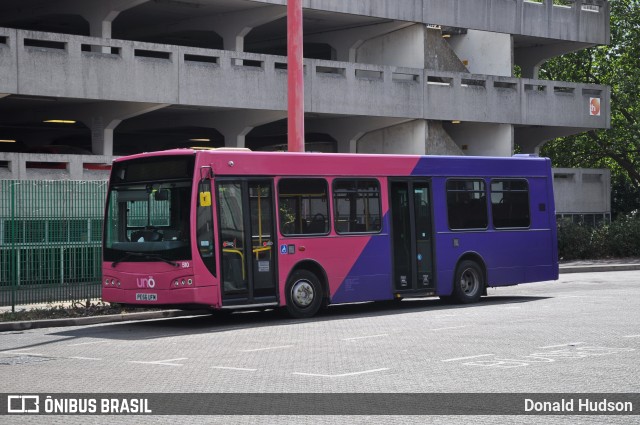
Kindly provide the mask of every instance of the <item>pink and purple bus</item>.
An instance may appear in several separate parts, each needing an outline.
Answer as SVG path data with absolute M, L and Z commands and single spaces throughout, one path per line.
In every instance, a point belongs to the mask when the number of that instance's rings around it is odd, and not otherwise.
M 469 303 L 477 301 L 489 288 L 558 279 L 556 228 L 550 160 L 544 158 L 524 157 L 503 158 L 251 152 L 244 150 L 222 149 L 212 150 L 182 149 L 122 157 L 113 162 L 105 218 L 103 253 L 103 300 L 114 303 L 181 308 L 209 308 L 214 310 L 286 308 L 293 317 L 310 317 L 329 304 L 437 296 L 450 302 Z

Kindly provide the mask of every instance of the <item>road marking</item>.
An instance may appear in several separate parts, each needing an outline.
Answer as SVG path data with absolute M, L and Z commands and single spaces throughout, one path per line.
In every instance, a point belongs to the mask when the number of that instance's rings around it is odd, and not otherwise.
M 450 362 L 455 361 L 472 359 L 477 358 L 490 356 L 494 356 L 494 354 L 482 354 L 484 355 L 479 355 L 464 357 L 456 358 L 441 360 L 443 362 Z
M 364 336 L 358 337 L 347 338 L 341 339 L 344 341 L 349 341 L 362 339 L 373 338 L 388 336 L 388 334 L 379 334 L 377 335 Z
M 102 340 L 100 341 L 96 341 L 88 342 L 73 344 L 67 345 L 71 347 L 77 346 L 88 345 L 94 344 L 105 343 L 106 343 L 110 341 L 106 341 Z
M 376 369 L 356 372 L 340 374 L 331 375 L 327 374 L 320 374 L 306 373 L 294 372 L 291 374 L 295 375 L 308 376 L 318 377 L 335 378 L 351 376 L 366 374 L 379 372 L 389 370 L 389 368 L 379 368 L 381 369 Z
M 630 335 L 622 336 L 625 338 L 636 338 L 640 337 L 640 334 L 636 335 Z
M 5 351 L 1 353 L 4 354 L 11 354 L 24 355 L 37 356 L 46 357 L 50 357 L 52 356 L 47 356 L 43 354 L 27 352 L 11 351 Z
M 99 361 L 103 359 L 98 358 L 80 357 L 69 357 L 69 359 L 73 359 L 86 360 Z
M 287 346 L 283 346 L 267 347 L 254 349 L 242 350 L 239 351 L 243 352 L 253 352 L 271 350 L 286 348 L 289 348 L 294 346 L 292 345 L 285 345 Z
M 466 326 L 455 326 L 453 327 L 447 327 L 431 329 L 428 330 L 435 331 L 447 330 L 454 329 L 458 329 L 468 327 Z
M 542 347 L 538 347 L 536 348 L 543 349 L 554 348 L 563 347 L 572 346 L 584 344 L 586 343 L 582 342 L 573 342 L 571 343 L 562 344 L 547 346 Z
M 257 369 L 241 368 L 232 367 L 216 366 L 212 366 L 213 369 L 231 370 L 238 371 L 249 371 L 253 372 L 258 370 Z
M 178 364 L 172 363 L 181 360 L 185 360 L 188 358 L 175 358 L 177 359 L 172 359 L 156 361 L 129 361 L 129 363 L 146 364 L 160 365 L 173 366 L 183 366 L 183 364 Z

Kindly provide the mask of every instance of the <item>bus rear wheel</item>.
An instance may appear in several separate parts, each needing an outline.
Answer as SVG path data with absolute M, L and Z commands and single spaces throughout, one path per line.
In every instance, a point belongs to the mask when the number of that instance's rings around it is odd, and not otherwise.
M 483 269 L 475 262 L 470 260 L 464 260 L 457 266 L 454 281 L 453 298 L 456 302 L 466 304 L 476 302 L 480 299 L 485 286 Z
M 286 307 L 288 312 L 292 317 L 299 318 L 308 318 L 314 316 L 319 310 L 322 304 L 323 297 L 322 288 L 319 280 L 315 274 L 306 270 L 298 270 L 292 274 L 287 284 L 286 291 Z

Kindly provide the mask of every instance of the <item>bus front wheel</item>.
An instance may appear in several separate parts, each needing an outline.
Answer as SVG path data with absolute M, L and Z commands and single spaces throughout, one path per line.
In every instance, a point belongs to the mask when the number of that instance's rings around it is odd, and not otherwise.
M 453 299 L 458 302 L 466 304 L 476 302 L 480 299 L 484 288 L 484 276 L 482 268 L 475 262 L 470 260 L 465 260 L 460 263 L 456 269 L 453 291 Z
M 299 318 L 306 318 L 314 316 L 319 310 L 322 304 L 323 295 L 322 292 L 322 287 L 319 280 L 316 275 L 306 270 L 298 270 L 292 274 L 287 284 L 286 293 L 286 307 L 288 312 L 292 317 Z

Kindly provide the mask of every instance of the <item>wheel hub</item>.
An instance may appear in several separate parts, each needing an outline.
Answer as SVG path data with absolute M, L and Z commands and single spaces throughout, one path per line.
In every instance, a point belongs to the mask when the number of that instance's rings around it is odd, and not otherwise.
M 313 287 L 308 281 L 302 280 L 295 283 L 292 288 L 292 298 L 297 305 L 301 307 L 308 307 L 313 302 L 314 296 L 314 292 Z

